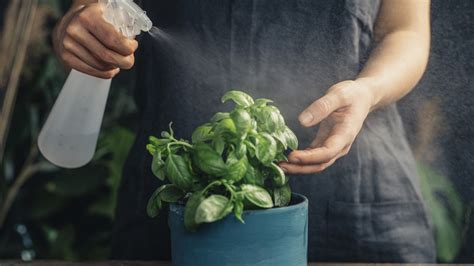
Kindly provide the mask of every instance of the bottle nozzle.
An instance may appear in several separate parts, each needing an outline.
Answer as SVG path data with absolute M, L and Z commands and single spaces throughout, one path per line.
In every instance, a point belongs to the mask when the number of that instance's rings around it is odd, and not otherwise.
M 104 5 L 104 15 L 107 21 L 114 25 L 121 33 L 130 38 L 140 34 L 141 30 L 142 31 L 146 32 L 152 29 L 153 24 L 146 14 L 146 12 L 139 7 L 133 0 L 99 0 L 99 4 L 100 3 Z

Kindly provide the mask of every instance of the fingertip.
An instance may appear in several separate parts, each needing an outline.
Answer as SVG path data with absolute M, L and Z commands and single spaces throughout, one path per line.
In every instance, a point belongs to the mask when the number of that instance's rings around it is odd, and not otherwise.
M 290 163 L 299 164 L 301 163 L 301 158 L 299 157 L 297 152 L 295 151 L 289 154 L 291 155 L 288 156 L 288 160 Z
M 293 170 L 294 166 L 289 163 L 285 162 L 281 162 L 283 163 L 279 163 L 279 167 L 282 169 L 285 174 L 293 174 L 294 172 Z
M 131 55 L 135 53 L 135 52 L 138 48 L 138 42 L 136 40 L 132 39 L 125 38 L 126 40 L 124 44 L 125 44 L 125 47 L 123 48 L 127 49 L 127 54 L 124 54 L 124 56 L 129 55 Z
M 102 78 L 107 79 L 111 79 L 115 77 L 120 71 L 120 69 L 118 68 L 111 70 L 103 73 Z
M 312 113 L 308 111 L 305 111 L 301 113 L 298 119 L 299 119 L 300 124 L 306 127 L 312 126 L 311 125 L 311 124 L 314 119 L 314 117 Z

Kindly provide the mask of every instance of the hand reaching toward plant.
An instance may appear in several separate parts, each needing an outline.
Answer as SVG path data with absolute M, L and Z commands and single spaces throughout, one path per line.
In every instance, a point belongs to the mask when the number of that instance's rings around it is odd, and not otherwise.
M 411 91 L 420 79 L 427 65 L 430 43 L 430 37 L 429 0 L 420 1 L 401 0 L 397 1 L 382 1 L 374 31 L 374 41 L 375 47 L 372 51 L 369 59 L 355 81 L 344 81 L 333 86 L 324 97 L 316 101 L 300 115 L 300 122 L 305 126 L 310 127 L 320 123 L 320 128 L 314 141 L 306 151 L 296 151 L 289 156 L 290 163 L 282 163 L 280 166 L 286 169 L 288 173 L 317 173 L 332 165 L 337 159 L 347 154 L 367 115 L 370 111 L 395 102 Z
M 298 150 L 291 153 L 288 158 L 288 162 L 283 162 L 279 164 L 287 173 L 300 174 L 318 173 L 332 165 L 335 161 L 348 153 L 366 118 L 371 108 L 372 104 L 371 96 L 367 89 L 356 81 L 343 81 L 330 88 L 326 95 L 312 103 L 306 110 L 302 112 L 299 118 L 301 124 L 306 127 L 311 127 L 320 124 L 320 127 L 313 142 L 307 150 Z

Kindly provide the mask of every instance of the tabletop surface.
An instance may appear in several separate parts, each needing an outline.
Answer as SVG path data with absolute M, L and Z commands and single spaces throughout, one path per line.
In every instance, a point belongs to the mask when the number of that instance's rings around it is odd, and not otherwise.
M 111 261 L 89 262 L 80 262 L 50 261 L 36 261 L 32 262 L 10 261 L 0 261 L 0 266 L 17 266 L 21 265 L 42 266 L 88 266 L 86 265 L 95 266 L 153 266 L 172 266 L 171 262 L 158 262 L 130 261 Z M 394 264 L 372 263 L 309 263 L 308 266 L 403 266 L 424 266 L 437 265 L 435 264 Z M 464 266 L 469 264 L 443 264 L 443 266 L 448 266 L 446 265 L 455 266 Z

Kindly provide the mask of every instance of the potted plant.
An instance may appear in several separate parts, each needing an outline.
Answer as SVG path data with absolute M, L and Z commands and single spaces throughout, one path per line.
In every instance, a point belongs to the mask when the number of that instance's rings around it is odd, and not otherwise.
M 165 203 L 170 203 L 169 222 L 171 233 L 173 264 L 178 266 L 195 265 L 294 265 L 307 265 L 307 199 L 300 195 L 292 193 L 288 182 L 288 178 L 276 162 L 286 160 L 285 153 L 287 149 L 296 149 L 298 144 L 296 136 L 287 126 L 279 110 L 267 99 L 255 99 L 240 91 L 230 91 L 221 98 L 223 103 L 230 100 L 235 102 L 235 108 L 229 112 L 217 112 L 208 122 L 196 128 L 192 135 L 192 141 L 176 138 L 170 123 L 169 131 L 162 132 L 161 138 L 151 137 L 147 149 L 153 157 L 152 170 L 155 176 L 167 184 L 158 187 L 149 200 L 147 210 L 149 217 L 155 217 Z

